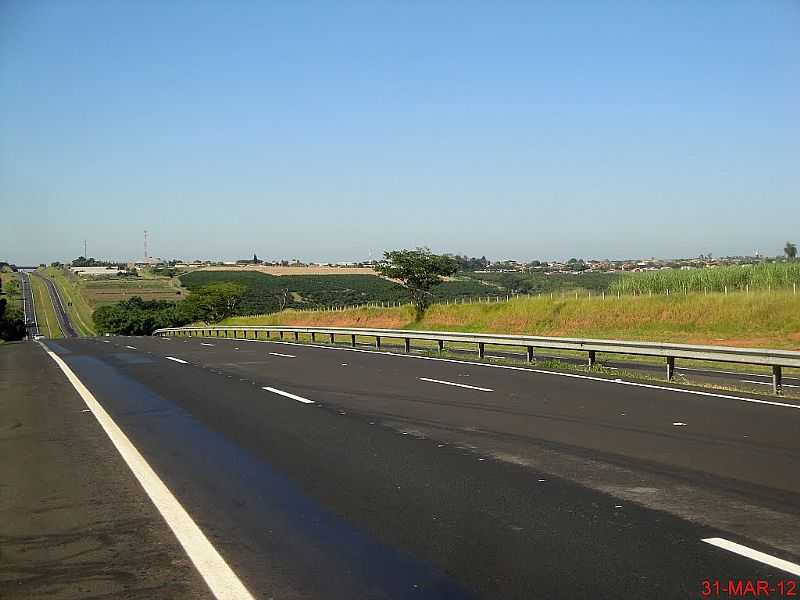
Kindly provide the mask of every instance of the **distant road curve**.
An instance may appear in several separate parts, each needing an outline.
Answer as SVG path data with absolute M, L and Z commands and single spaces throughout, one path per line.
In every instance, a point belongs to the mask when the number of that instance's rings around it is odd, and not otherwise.
M 51 279 L 34 272 L 33 275 L 45 281 L 57 318 L 60 329 L 65 337 L 79 337 L 70 320 L 57 287 Z

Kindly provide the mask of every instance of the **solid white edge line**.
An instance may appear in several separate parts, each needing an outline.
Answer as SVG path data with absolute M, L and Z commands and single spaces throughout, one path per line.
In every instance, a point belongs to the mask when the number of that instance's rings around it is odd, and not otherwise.
M 184 360 L 177 358 L 169 356 L 165 356 L 166 359 L 183 364 L 188 364 L 188 362 Z
M 762 563 L 796 575 L 800 577 L 800 565 L 773 556 L 750 548 L 746 546 L 721 538 L 706 538 L 701 540 L 709 544 Z
M 139 452 L 126 435 L 112 419 L 92 394 L 63 360 L 48 348 L 42 344 L 44 349 L 60 368 L 97 420 L 117 450 L 176 537 L 216 599 L 220 600 L 253 599 L 253 597 L 179 502 Z
M 402 354 L 390 352 L 352 348 L 328 346 L 284 341 L 262 340 L 246 340 L 239 338 L 238 341 L 245 341 L 253 343 L 268 343 L 281 344 L 302 347 L 310 347 L 329 350 L 337 350 L 353 352 L 376 354 L 401 358 L 437 361 L 480 367 L 513 370 L 601 382 L 605 383 L 662 390 L 677 393 L 719 398 L 744 402 L 790 408 L 800 410 L 800 404 L 796 404 L 734 396 L 696 390 L 692 390 L 676 387 L 670 387 L 620 380 L 603 378 L 585 375 L 513 366 L 471 362 L 452 359 Z
M 495 390 L 491 389 L 464 384 L 434 379 L 422 377 L 417 378 L 422 381 L 431 382 L 451 386 L 476 390 L 486 392 L 492 392 Z
M 281 357 L 294 358 L 297 356 L 293 355 L 280 353 L 274 352 L 269 352 L 268 354 Z
M 297 401 L 302 403 L 309 404 L 314 404 L 314 401 L 274 388 L 270 387 L 261 387 L 265 390 Z
M 770 382 L 765 382 L 750 380 L 739 380 L 744 383 L 745 383 L 761 385 L 767 385 L 769 386 L 774 385 Z M 795 388 L 800 387 L 800 386 L 790 384 L 782 383 L 783 388 L 784 387 L 790 387 Z

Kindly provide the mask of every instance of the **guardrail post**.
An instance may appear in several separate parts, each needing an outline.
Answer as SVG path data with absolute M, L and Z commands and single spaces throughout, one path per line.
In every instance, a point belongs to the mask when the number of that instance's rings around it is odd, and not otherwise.
M 295 341 L 299 341 L 299 332 L 295 331 L 294 333 L 294 337 Z
M 591 350 L 589 351 L 588 352 L 588 364 L 589 368 L 591 368 L 595 366 L 596 362 L 596 351 L 592 350 Z
M 284 333 L 285 332 L 281 331 L 279 333 L 280 340 L 283 340 L 284 338 Z
M 409 338 L 404 338 L 404 344 L 405 352 L 408 353 L 410 352 L 410 345 L 411 339 Z
M 443 353 L 444 347 L 444 341 L 442 340 L 438 340 L 438 351 L 440 354 Z
M 335 343 L 335 334 L 331 333 L 330 335 L 329 333 L 330 343 L 333 344 Z
M 669 355 L 666 359 L 666 377 L 667 381 L 672 381 L 674 377 L 675 363 L 675 358 Z
M 381 340 L 380 336 L 375 336 L 375 347 L 376 349 L 380 349 L 381 347 Z
M 782 370 L 781 366 L 773 365 L 772 370 L 773 390 L 776 395 L 782 395 Z
M 531 346 L 527 346 L 527 362 L 531 363 L 535 361 L 534 348 Z
M 479 358 L 484 358 L 485 354 L 485 345 L 483 342 L 479 342 L 478 345 L 478 350 Z
M 356 345 L 356 336 L 357 335 L 353 334 L 351 336 L 351 347 L 355 347 Z

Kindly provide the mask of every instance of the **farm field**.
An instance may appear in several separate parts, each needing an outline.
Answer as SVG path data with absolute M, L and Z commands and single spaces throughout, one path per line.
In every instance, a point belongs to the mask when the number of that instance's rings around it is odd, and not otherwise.
M 238 310 L 239 314 L 259 314 L 275 312 L 281 309 L 282 303 L 285 308 L 309 309 L 372 303 L 392 303 L 405 301 L 408 293 L 401 285 L 375 275 L 284 275 L 279 277 L 256 271 L 209 271 L 193 271 L 180 276 L 183 285 L 191 291 L 212 283 L 230 282 L 244 285 L 247 290 Z M 434 289 L 434 297 L 438 300 L 484 295 L 499 295 L 499 289 L 474 280 L 449 280 Z
M 114 277 L 101 279 L 81 279 L 77 284 L 78 288 L 89 306 L 93 309 L 103 305 L 129 299 L 134 296 L 139 296 L 146 300 L 166 300 L 177 301 L 183 299 L 185 292 L 181 288 L 177 279 L 165 278 L 152 278 Z
M 304 267 L 298 266 L 277 266 L 255 265 L 234 265 L 222 267 L 218 266 L 206 267 L 202 267 L 195 269 L 189 272 L 215 271 L 236 272 L 258 272 L 276 276 L 293 275 L 375 275 L 375 270 L 365 267 L 337 267 L 315 266 Z
M 614 293 L 618 291 L 622 294 L 650 294 L 683 293 L 687 291 L 705 292 L 710 291 L 751 291 L 777 289 L 793 289 L 800 284 L 800 261 L 774 263 L 681 270 L 666 270 L 626 274 L 612 282 L 609 289 Z
M 269 325 L 345 326 L 509 333 L 552 336 L 659 341 L 680 343 L 779 348 L 800 350 L 800 295 L 783 291 L 779 292 L 689 294 L 685 295 L 563 299 L 513 297 L 509 302 L 482 304 L 433 305 L 421 321 L 415 321 L 411 307 L 389 308 L 364 308 L 341 311 L 288 311 L 256 317 L 236 317 L 226 320 L 223 324 Z

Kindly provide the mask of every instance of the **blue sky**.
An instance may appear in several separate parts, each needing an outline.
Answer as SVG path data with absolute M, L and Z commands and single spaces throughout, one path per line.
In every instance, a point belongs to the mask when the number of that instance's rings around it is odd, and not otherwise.
M 437 251 L 505 258 L 684 256 L 780 252 L 785 240 L 800 241 L 800 3 L 795 1 L 543 2 L 244 2 L 3 0 L 0 9 L 0 258 L 22 263 L 74 258 L 88 238 L 90 256 L 122 259 L 141 256 L 142 230 L 150 230 L 152 255 L 168 258 L 241 258 L 256 252 L 260 257 L 317 260 L 362 259 L 387 249 L 426 245 Z

